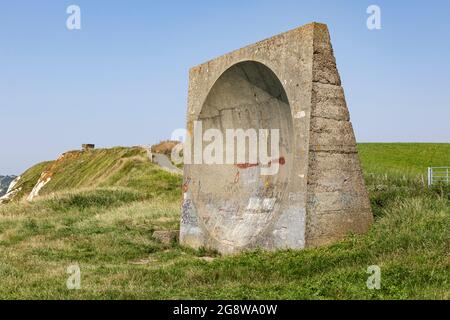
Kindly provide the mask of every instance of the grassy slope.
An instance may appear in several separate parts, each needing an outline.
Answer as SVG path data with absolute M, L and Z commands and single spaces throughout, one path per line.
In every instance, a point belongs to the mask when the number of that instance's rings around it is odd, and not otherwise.
M 18 183 L 16 184 L 15 189 L 21 188 L 20 192 L 17 192 L 16 199 L 21 199 L 29 194 L 32 190 L 38 181 L 41 174 L 52 162 L 50 161 L 48 162 L 43 162 L 33 166 L 27 170 L 22 174 L 20 179 Z
M 417 176 L 421 160 L 424 167 L 428 166 L 427 160 L 416 159 L 412 155 L 424 153 L 421 148 L 443 148 L 442 155 L 449 146 L 409 145 L 410 151 L 399 145 L 413 165 L 403 162 L 410 175 L 407 179 L 397 174 L 383 175 L 392 168 L 403 169 L 398 163 L 398 150 L 384 155 L 378 150 L 388 150 L 378 145 L 361 145 L 361 157 L 366 171 L 384 173 L 366 175 L 376 219 L 374 226 L 368 234 L 363 236 L 350 236 L 344 241 L 326 248 L 298 251 L 283 251 L 275 253 L 251 252 L 232 257 L 220 257 L 211 252 L 190 250 L 174 244 L 164 245 L 151 238 L 153 230 L 178 229 L 179 211 L 179 178 L 167 174 L 145 162 L 128 162 L 117 173 L 104 179 L 100 188 L 58 193 L 32 203 L 13 203 L 0 208 L 0 298 L 259 298 L 282 299 L 305 298 L 431 298 L 450 299 L 450 202 L 448 189 L 426 190 Z M 82 291 L 67 291 L 65 284 L 67 279 L 66 268 L 73 263 L 80 264 L 82 275 Z M 377 292 L 366 289 L 367 269 L 369 265 L 379 265 L 382 269 L 382 289 Z M 205 255 L 217 258 L 210 263 L 200 258 Z M 165 185 L 160 191 L 158 183 Z
M 175 198 L 175 191 L 178 191 L 179 178 L 158 169 L 158 167 L 148 161 L 147 155 L 144 149 L 137 147 L 131 148 L 118 147 L 110 149 L 99 149 L 86 152 L 75 151 L 69 152 L 57 160 L 38 164 L 25 172 L 16 188 L 23 188 L 17 198 L 19 200 L 30 193 L 44 170 L 51 173 L 51 181 L 41 190 L 40 195 L 46 195 L 67 190 L 74 190 L 83 188 L 106 187 L 125 187 L 140 191 L 149 196 L 165 195 L 172 194 Z

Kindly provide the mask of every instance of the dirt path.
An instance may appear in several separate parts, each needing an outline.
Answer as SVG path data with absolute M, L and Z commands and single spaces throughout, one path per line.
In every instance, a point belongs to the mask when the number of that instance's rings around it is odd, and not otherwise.
M 183 174 L 183 170 L 180 169 L 173 165 L 173 164 L 167 156 L 162 154 L 155 154 L 157 153 L 153 154 L 153 162 L 157 164 L 165 170 L 176 174 Z

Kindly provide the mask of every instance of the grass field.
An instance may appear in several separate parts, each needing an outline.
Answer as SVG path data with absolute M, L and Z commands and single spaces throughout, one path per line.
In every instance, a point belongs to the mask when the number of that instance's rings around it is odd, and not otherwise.
M 426 177 L 427 171 L 427 167 L 431 167 L 450 166 L 450 144 L 431 144 L 409 143 L 366 143 L 364 144 L 359 144 L 358 147 L 364 171 L 367 173 L 386 174 L 401 176 L 405 175 L 411 177 L 416 177 L 420 175 Z
M 124 163 L 112 173 L 102 174 L 101 183 L 91 182 L 68 188 L 56 184 L 34 203 L 16 202 L 0 206 L 0 299 L 197 299 L 435 299 L 450 299 L 450 190 L 444 187 L 426 188 L 423 178 L 429 165 L 450 165 L 450 144 L 361 144 L 359 148 L 375 218 L 374 226 L 368 234 L 359 236 L 349 235 L 344 241 L 325 248 L 270 253 L 257 251 L 229 257 L 223 257 L 206 250 L 197 251 L 181 247 L 176 243 L 165 245 L 151 238 L 153 231 L 178 229 L 181 178 L 159 170 L 136 153 L 129 157 L 124 153 L 119 156 Z M 367 290 L 367 267 L 378 264 L 382 271 L 381 290 Z M 81 290 L 67 290 L 67 266 L 77 263 L 81 270 Z M 87 168 L 96 164 L 94 160 Z

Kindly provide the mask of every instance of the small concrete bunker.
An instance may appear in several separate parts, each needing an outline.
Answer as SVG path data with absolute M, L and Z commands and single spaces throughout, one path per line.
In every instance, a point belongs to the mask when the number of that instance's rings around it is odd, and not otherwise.
M 181 243 L 195 248 L 206 247 L 228 254 L 254 248 L 276 249 L 312 247 L 327 244 L 340 239 L 348 233 L 362 233 L 367 231 L 373 219 L 356 148 L 356 143 L 326 25 L 312 23 L 228 54 L 191 69 L 189 91 L 187 129 L 192 142 L 185 145 L 185 163 L 180 239 Z M 212 162 L 204 161 L 203 154 L 217 155 L 217 148 L 211 151 L 212 144 L 223 146 L 224 155 Z M 251 143 L 256 137 L 257 143 L 253 145 L 259 158 L 253 157 Z M 245 155 L 245 162 L 238 158 L 239 151 Z M 238 135 L 244 138 L 242 144 L 237 143 Z M 269 156 L 268 161 L 262 161 L 263 155 Z M 231 156 L 235 162 L 226 161 Z M 264 147 L 268 152 L 260 154 Z M 273 150 L 276 141 L 277 153 Z

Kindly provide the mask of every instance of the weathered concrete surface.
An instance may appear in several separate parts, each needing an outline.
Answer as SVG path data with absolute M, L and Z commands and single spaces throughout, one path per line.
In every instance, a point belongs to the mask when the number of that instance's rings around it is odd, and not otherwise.
M 362 233 L 367 231 L 372 221 L 372 214 L 362 175 L 353 131 L 326 24 L 312 23 L 228 54 L 191 69 L 189 92 L 187 129 L 193 134 L 194 121 L 202 121 L 203 129 L 216 128 L 223 132 L 227 129 L 265 129 L 278 128 L 280 132 L 280 170 L 275 176 L 261 176 L 261 166 L 250 163 L 246 166 L 215 164 L 211 165 L 199 164 L 185 165 L 184 176 L 184 198 L 181 221 L 180 240 L 182 244 L 194 247 L 210 247 L 227 254 L 258 247 L 267 249 L 290 248 L 298 249 L 327 244 L 340 239 L 349 232 Z

